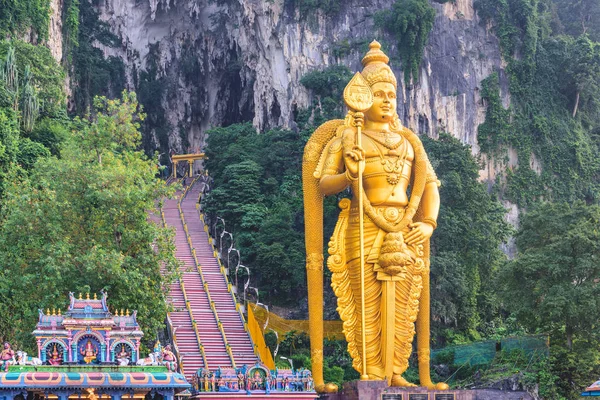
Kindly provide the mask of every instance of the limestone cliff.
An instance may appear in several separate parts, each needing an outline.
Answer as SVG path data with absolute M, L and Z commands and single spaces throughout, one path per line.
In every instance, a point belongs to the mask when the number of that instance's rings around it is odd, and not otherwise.
M 309 105 L 310 95 L 298 81 L 309 70 L 339 63 L 358 71 L 366 43 L 375 38 L 383 42 L 398 76 L 402 76 L 393 39 L 374 28 L 373 12 L 391 7 L 390 2 L 381 0 L 351 1 L 344 3 L 339 13 L 329 17 L 318 11 L 303 17 L 284 0 L 232 0 L 217 2 L 206 0 L 176 2 L 152 0 L 146 3 L 129 0 L 105 0 L 99 7 L 101 17 L 122 40 L 121 48 L 104 48 L 106 54 L 120 56 L 128 68 L 128 81 L 134 89 L 134 75 L 145 68 L 151 44 L 158 44 L 155 51 L 160 61 L 160 73 L 168 79 L 169 89 L 161 101 L 172 129 L 169 141 L 172 148 L 180 152 L 186 140 L 192 148 L 200 147 L 206 130 L 212 126 L 250 120 L 260 129 L 276 126 L 292 127 L 294 110 Z M 502 70 L 502 63 L 496 38 L 481 25 L 473 7 L 473 0 L 457 0 L 443 4 L 433 2 L 437 15 L 423 61 L 419 81 L 410 87 L 403 84 L 399 96 L 399 113 L 404 123 L 416 131 L 433 136 L 440 130 L 446 130 L 477 150 L 476 131 L 485 116 L 485 107 L 479 95 L 479 82 L 496 69 Z M 179 131 L 188 134 L 183 142 Z M 342 46 L 351 49 L 345 52 L 339 51 Z

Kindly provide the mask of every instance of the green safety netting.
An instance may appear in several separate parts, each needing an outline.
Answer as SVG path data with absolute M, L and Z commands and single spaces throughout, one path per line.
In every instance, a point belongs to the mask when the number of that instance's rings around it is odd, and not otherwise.
M 531 357 L 548 354 L 548 337 L 544 335 L 528 336 L 506 338 L 498 341 L 489 340 L 470 344 L 451 346 L 436 350 L 432 350 L 432 359 L 436 362 L 448 364 L 463 365 L 473 365 L 490 364 L 500 350 L 509 351 L 517 349 L 521 349 L 527 357 Z

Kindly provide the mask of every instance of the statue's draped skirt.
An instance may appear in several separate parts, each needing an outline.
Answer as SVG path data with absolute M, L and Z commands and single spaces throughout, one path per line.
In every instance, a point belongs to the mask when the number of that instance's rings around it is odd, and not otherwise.
M 417 256 L 416 265 L 407 269 L 407 273 L 401 277 L 391 278 L 382 272 L 377 262 L 382 241 L 386 233 L 379 228 L 365 214 L 364 221 L 365 287 L 365 309 L 367 373 L 371 379 L 391 378 L 390 374 L 399 375 L 408 369 L 408 360 L 412 351 L 412 343 L 415 332 L 415 323 L 418 311 L 418 301 L 422 287 L 423 261 Z M 345 235 L 345 255 L 350 283 L 354 301 L 358 334 L 346 337 L 355 341 L 354 345 L 362 358 L 362 339 L 360 334 L 361 320 L 361 292 L 359 223 L 358 212 L 352 207 Z M 360 359 L 355 358 L 353 365 L 360 372 L 362 368 Z M 380 207 L 376 210 L 385 216 L 386 207 Z M 415 254 L 423 255 L 418 248 L 410 247 Z M 400 210 L 400 214 L 396 218 L 401 219 L 404 211 Z

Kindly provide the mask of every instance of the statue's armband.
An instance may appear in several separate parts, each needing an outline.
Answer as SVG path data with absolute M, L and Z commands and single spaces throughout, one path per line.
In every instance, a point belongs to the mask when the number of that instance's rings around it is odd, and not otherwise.
M 329 175 L 336 175 L 342 173 L 344 169 L 343 156 L 343 149 L 342 142 L 339 138 L 335 138 L 326 148 L 325 155 L 325 161 L 322 169 L 321 176 L 322 177 Z

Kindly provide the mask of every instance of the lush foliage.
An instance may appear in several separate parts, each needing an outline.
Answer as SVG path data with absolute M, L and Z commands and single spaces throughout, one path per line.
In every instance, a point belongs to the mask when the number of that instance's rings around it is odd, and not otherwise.
M 39 101 L 39 113 L 40 117 L 59 118 L 64 115 L 66 99 L 64 88 L 65 73 L 56 62 L 52 56 L 48 48 L 41 46 L 36 46 L 20 41 L 0 41 L 0 66 L 4 69 L 9 68 L 9 61 L 7 57 L 10 49 L 13 49 L 14 53 L 13 67 L 16 71 L 16 77 L 18 82 L 14 89 L 9 83 L 4 87 L 9 90 L 19 89 L 18 98 L 22 98 L 25 84 L 23 79 L 26 75 L 26 69 L 29 68 L 30 80 L 30 85 L 34 91 Z
M 65 96 L 62 89 L 63 72 L 51 56 L 48 49 L 16 41 L 11 42 L 1 41 L 0 46 L 0 199 L 2 199 L 14 168 L 18 166 L 29 170 L 38 158 L 47 156 L 52 152 L 58 155 L 60 143 L 64 129 L 56 127 L 63 122 L 59 122 L 65 115 Z
M 564 33 L 576 37 L 582 34 L 589 34 L 592 39 L 596 41 L 600 41 L 600 0 L 580 0 L 572 1 L 553 0 L 554 10 L 558 17 L 553 22 L 553 29 L 560 33 Z
M 432 238 L 431 277 L 432 305 L 432 316 L 435 338 L 446 341 L 460 340 L 457 335 L 472 340 L 493 333 L 499 314 L 498 305 L 493 284 L 488 278 L 494 275 L 504 256 L 500 250 L 500 245 L 508 239 L 511 230 L 503 219 L 505 211 L 496 198 L 489 194 L 484 183 L 478 181 L 480 166 L 471 154 L 470 148 L 448 134 L 441 134 L 438 140 L 422 137 L 425 148 L 441 182 L 440 192 L 441 204 L 438 226 Z M 437 346 L 445 344 L 441 341 Z
M 529 206 L 542 199 L 564 201 L 580 199 L 590 202 L 597 201 L 599 197 L 598 177 L 600 173 L 600 164 L 596 156 L 599 142 L 597 136 L 600 93 L 597 86 L 600 76 L 600 47 L 585 34 L 578 37 L 557 35 L 550 29 L 561 22 L 552 11 L 554 5 L 548 1 L 520 0 L 506 0 L 500 1 L 478 0 L 477 8 L 484 21 L 493 20 L 507 62 L 508 88 L 512 96 L 510 108 L 504 109 L 502 105 L 498 75 L 492 75 L 482 83 L 482 96 L 488 104 L 487 120 L 480 128 L 479 142 L 483 151 L 493 156 L 497 162 L 503 163 L 503 154 L 510 150 L 515 152 L 519 161 L 516 167 L 508 169 L 501 186 L 501 195 L 521 206 Z
M 107 23 L 99 20 L 98 15 L 90 0 L 72 0 L 67 11 L 66 39 L 72 51 L 67 55 L 67 64 L 72 65 L 73 71 L 72 79 L 74 80 L 73 91 L 74 108 L 78 115 L 82 115 L 88 112 L 92 107 L 94 96 L 102 96 L 115 97 L 125 88 L 125 70 L 123 62 L 120 58 L 112 56 L 105 58 L 102 50 L 93 44 L 98 43 L 110 47 L 117 47 L 120 43 L 120 39 L 110 31 Z M 74 20 L 78 16 L 78 23 Z
M 532 331 L 547 332 L 551 334 L 551 355 L 548 367 L 552 384 L 548 386 L 547 400 L 563 397 L 577 399 L 580 391 L 596 378 L 600 370 L 600 359 L 598 355 L 600 340 L 595 328 L 599 325 L 600 306 L 597 280 L 600 275 L 600 233 L 598 229 L 600 222 L 600 205 L 589 206 L 582 202 L 569 203 L 542 203 L 523 216 L 516 240 L 519 256 L 502 267 L 498 282 L 503 301 L 523 325 Z
M 0 0 L 0 38 L 4 38 L 10 35 L 15 35 L 18 37 L 28 31 L 31 27 L 41 39 L 46 39 L 48 34 L 50 15 L 50 0 Z
M 479 143 L 482 150 L 492 157 L 499 166 L 505 163 L 509 151 L 516 155 L 519 163 L 511 167 L 499 178 L 497 187 L 500 195 L 529 210 L 522 219 L 516 241 L 518 252 L 515 259 L 502 268 L 498 285 L 506 308 L 527 330 L 552 333 L 550 358 L 537 378 L 542 393 L 546 399 L 578 398 L 580 390 L 596 378 L 600 368 L 597 352 L 599 343 L 593 327 L 597 326 L 596 281 L 599 275 L 597 242 L 600 193 L 600 171 L 598 130 L 600 126 L 600 45 L 597 41 L 600 18 L 599 1 L 504 0 L 500 1 L 480 0 L 475 4 L 484 21 L 493 23 L 507 64 L 508 87 L 502 88 L 500 74 L 494 74 L 482 83 L 482 96 L 488 105 L 486 120 L 479 128 Z M 511 92 L 510 107 L 504 108 L 502 99 L 507 89 Z
M 396 0 L 392 5 L 391 10 L 383 10 L 376 13 L 375 18 L 376 25 L 393 34 L 396 38 L 398 42 L 398 49 L 404 72 L 405 81 L 408 85 L 411 81 L 417 82 L 419 75 L 419 70 L 423 55 L 424 49 L 434 22 L 435 16 L 435 10 L 427 0 Z
M 297 9 L 301 18 L 305 18 L 313 13 L 318 10 L 320 10 L 326 15 L 334 15 L 338 13 L 342 4 L 341 0 L 285 0 L 285 6 L 293 9 Z
M 122 100 L 97 99 L 94 106 L 95 116 L 90 120 L 75 120 L 72 124 L 72 132 L 61 150 L 61 158 L 47 156 L 39 158 L 27 176 L 13 170 L 3 203 L 2 225 L 0 229 L 0 257 L 4 266 L 0 279 L 0 306 L 4 311 L 1 322 L 3 339 L 10 340 L 19 347 L 31 348 L 30 332 L 35 325 L 38 308 L 63 306 L 68 292 L 96 292 L 106 289 L 112 298 L 111 307 L 138 309 L 138 319 L 150 341 L 162 325 L 167 310 L 165 283 L 171 275 L 161 276 L 161 265 L 174 272 L 173 246 L 167 231 L 148 221 L 147 210 L 154 208 L 155 199 L 167 194 L 166 186 L 156 178 L 156 160 L 149 159 L 136 149 L 139 145 L 139 121 L 143 116 L 137 109 L 135 94 L 124 93 Z

